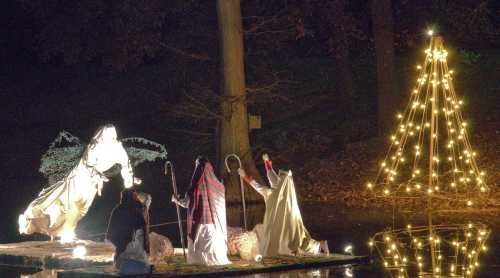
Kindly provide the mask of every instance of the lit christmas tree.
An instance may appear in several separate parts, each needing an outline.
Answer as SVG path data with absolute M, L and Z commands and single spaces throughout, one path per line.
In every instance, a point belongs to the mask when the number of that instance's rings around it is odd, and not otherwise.
M 395 199 L 402 198 L 426 200 L 427 226 L 421 227 L 408 226 L 402 229 L 393 228 L 376 234 L 369 242 L 378 252 L 392 277 L 414 277 L 418 275 L 429 275 L 435 277 L 471 277 L 479 264 L 478 259 L 479 253 L 486 250 L 485 242 L 490 233 L 485 225 L 468 223 L 463 225 L 433 224 L 432 214 L 435 203 L 447 202 L 456 206 L 466 207 L 479 206 L 489 189 L 485 181 L 485 173 L 478 168 L 476 161 L 478 153 L 473 149 L 469 140 L 468 123 L 463 119 L 461 111 L 464 103 L 455 92 L 453 84 L 453 71 L 448 69 L 447 60 L 448 52 L 444 49 L 442 38 L 429 31 L 430 40 L 429 46 L 425 51 L 426 56 L 423 65 L 417 65 L 418 75 L 415 86 L 410 95 L 410 99 L 405 111 L 396 115 L 398 122 L 397 131 L 390 136 L 391 144 L 384 160 L 380 162 L 380 168 L 374 181 L 367 183 L 367 188 L 373 191 L 376 196 Z

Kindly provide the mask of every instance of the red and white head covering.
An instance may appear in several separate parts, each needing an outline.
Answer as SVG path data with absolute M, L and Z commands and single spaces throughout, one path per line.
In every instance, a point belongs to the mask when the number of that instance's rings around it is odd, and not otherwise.
M 206 159 L 202 157 L 197 157 L 196 164 L 191 183 L 191 187 L 188 192 L 190 198 L 190 202 L 188 212 L 188 224 L 187 222 L 188 237 L 194 240 L 199 224 L 214 224 L 217 230 L 221 231 L 227 239 L 226 209 L 225 204 L 225 187 L 218 179 L 215 174 L 212 164 Z

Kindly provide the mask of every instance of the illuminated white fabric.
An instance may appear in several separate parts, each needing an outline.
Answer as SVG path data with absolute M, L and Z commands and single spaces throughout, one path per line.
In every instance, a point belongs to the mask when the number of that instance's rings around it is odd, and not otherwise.
M 121 174 L 126 188 L 133 186 L 133 171 L 127 154 L 121 143 L 117 139 L 116 131 L 114 126 L 108 125 L 98 130 L 78 163 L 65 178 L 42 190 L 38 197 L 32 201 L 24 213 L 19 216 L 19 233 L 24 234 L 40 233 L 52 236 L 59 236 L 73 233 L 79 220 L 86 214 L 96 195 L 101 193 L 103 183 L 108 180 L 101 174 L 116 164 L 121 164 Z
M 262 226 L 258 225 L 253 229 L 259 239 L 260 251 L 265 256 L 304 254 L 320 254 L 320 246 L 319 242 L 311 238 L 310 234 L 304 226 L 300 210 L 298 205 L 295 187 L 291 171 L 279 171 L 279 175 L 272 170 L 267 173 L 271 187 L 264 186 L 253 180 L 249 183 L 253 188 L 264 197 L 266 209 Z
M 142 229 L 138 229 L 134 234 L 133 240 L 128 244 L 124 252 L 122 252 L 119 256 L 115 258 L 114 263 L 116 268 L 120 274 L 129 275 L 136 275 L 148 273 L 150 272 L 150 264 L 147 253 L 144 249 L 144 237 Z
M 231 263 L 227 256 L 228 252 L 227 243 L 227 229 L 225 204 L 220 204 L 217 208 L 220 219 L 214 219 L 214 222 L 219 223 L 220 221 L 220 225 L 210 224 L 199 224 L 194 240 L 188 237 L 188 246 L 187 263 L 191 264 L 214 265 L 220 265 L 231 264 Z M 173 198 L 173 201 L 184 208 L 188 208 L 190 203 L 190 199 L 187 195 L 182 199 Z M 221 227 L 225 227 L 222 230 Z
M 196 235 L 194 241 L 188 237 L 188 244 L 187 263 L 191 264 L 212 265 L 222 265 L 231 264 L 227 256 L 228 251 L 225 234 L 218 230 L 214 224 L 200 224 L 197 229 Z

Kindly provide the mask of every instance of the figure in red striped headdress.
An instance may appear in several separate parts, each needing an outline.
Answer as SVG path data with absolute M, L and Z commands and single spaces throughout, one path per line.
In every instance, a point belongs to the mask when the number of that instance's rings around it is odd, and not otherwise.
M 227 256 L 227 230 L 225 200 L 225 188 L 215 175 L 213 167 L 209 161 L 203 157 L 197 157 L 195 164 L 195 169 L 192 178 L 190 187 L 182 200 L 173 195 L 172 200 L 181 206 L 188 209 L 188 219 L 187 223 L 188 241 L 188 251 L 187 262 L 192 264 L 215 265 L 231 264 Z

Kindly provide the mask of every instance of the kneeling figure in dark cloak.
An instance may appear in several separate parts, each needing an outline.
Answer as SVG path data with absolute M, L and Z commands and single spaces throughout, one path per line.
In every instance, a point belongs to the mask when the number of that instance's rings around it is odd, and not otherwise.
M 150 250 L 149 243 L 149 226 L 148 203 L 150 203 L 150 198 L 145 201 L 146 205 L 141 202 L 137 192 L 133 189 L 126 189 L 122 191 L 120 204 L 113 209 L 109 222 L 107 234 L 107 239 L 115 246 L 114 265 L 120 274 L 131 275 L 135 275 L 151 273 L 152 268 L 148 258 Z

